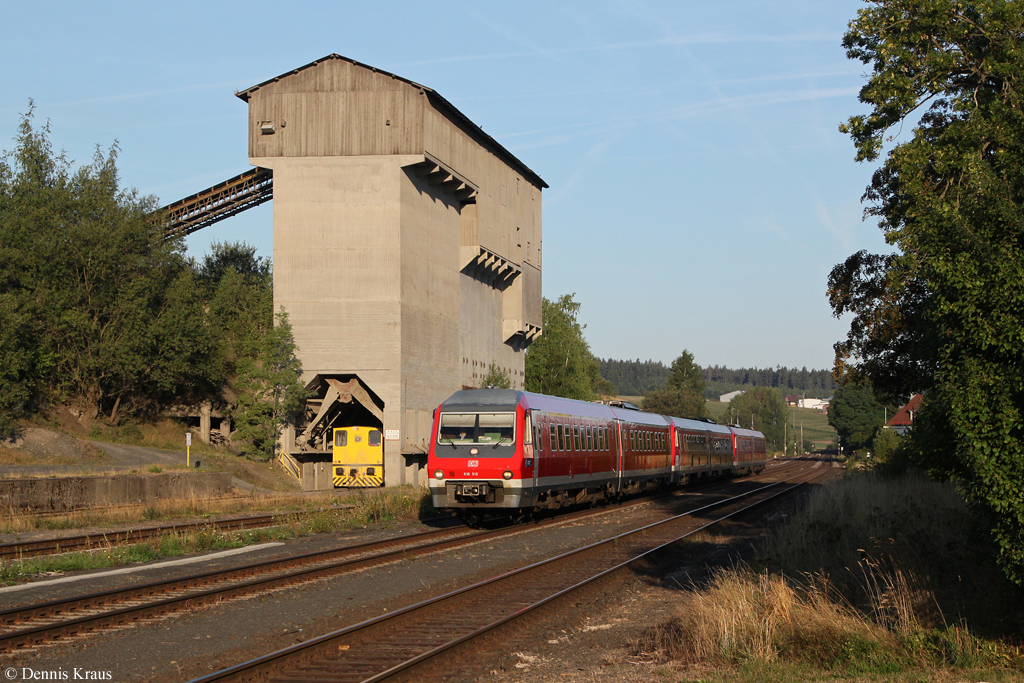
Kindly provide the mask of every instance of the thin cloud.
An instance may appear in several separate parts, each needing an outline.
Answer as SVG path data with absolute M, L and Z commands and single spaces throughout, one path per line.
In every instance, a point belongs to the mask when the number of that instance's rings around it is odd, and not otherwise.
M 499 139 L 545 135 L 541 139 L 514 145 L 517 150 L 554 146 L 576 139 L 636 125 L 667 122 L 697 116 L 761 107 L 841 97 L 852 97 L 860 91 L 858 87 L 780 91 L 719 98 L 685 105 L 664 111 L 637 116 L 612 118 L 607 121 L 558 126 L 537 130 L 496 133 Z M 560 135 L 548 135 L 562 130 L 569 131 Z
M 550 48 L 523 43 L 502 30 L 501 34 L 516 42 L 525 44 L 532 49 L 526 52 L 506 52 L 471 55 L 455 55 L 403 63 L 396 65 L 397 68 L 463 62 L 514 59 L 542 56 L 551 58 L 576 54 L 697 45 L 771 43 L 838 42 L 842 39 L 839 34 L 827 33 L 807 33 L 780 35 L 736 34 L 723 33 L 690 35 L 643 41 L 628 41 L 586 46 Z

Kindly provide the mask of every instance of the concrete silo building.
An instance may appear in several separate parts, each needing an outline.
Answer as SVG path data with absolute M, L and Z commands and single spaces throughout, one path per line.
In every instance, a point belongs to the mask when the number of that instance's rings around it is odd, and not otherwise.
M 384 470 L 387 484 L 422 483 L 433 409 L 457 389 L 478 385 L 492 363 L 508 372 L 516 389 L 524 383 L 524 349 L 541 331 L 542 179 L 436 92 L 411 81 L 334 54 L 237 93 L 249 106 L 249 163 L 273 171 L 274 307 L 288 311 L 307 381 L 330 376 L 348 383 L 384 430 Z

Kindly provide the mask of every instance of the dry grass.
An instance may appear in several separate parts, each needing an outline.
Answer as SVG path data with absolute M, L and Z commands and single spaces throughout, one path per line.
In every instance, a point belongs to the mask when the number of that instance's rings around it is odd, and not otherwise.
M 306 512 L 293 522 L 275 527 L 238 531 L 221 531 L 211 527 L 178 532 L 170 532 L 137 544 L 127 545 L 107 544 L 89 552 L 80 552 L 0 563 L 0 583 L 13 583 L 39 574 L 111 567 L 192 553 L 237 547 L 273 540 L 281 540 L 317 533 L 330 533 L 382 523 L 428 517 L 435 514 L 427 488 L 401 487 L 357 494 L 347 501 L 352 507 L 337 506 L 338 499 L 330 494 L 306 496 L 252 496 L 253 501 L 274 502 L 272 510 Z M 150 521 L 165 513 L 174 516 L 209 516 L 211 508 L 224 507 L 213 500 L 196 499 L 191 501 L 161 501 L 142 511 L 142 520 L 136 512 L 131 521 Z M 116 512 L 99 518 L 69 516 L 57 518 L 43 518 L 41 528 L 67 528 L 63 522 L 80 524 L 85 521 L 115 524 Z M 244 506 L 246 511 L 252 511 L 263 504 Z M 238 513 L 243 509 L 223 510 Z
M 647 632 L 635 645 L 637 650 L 647 652 L 662 651 L 670 658 L 686 663 L 717 662 L 773 662 L 782 658 L 795 656 L 810 663 L 822 666 L 868 654 L 884 663 L 896 647 L 896 639 L 887 631 L 865 620 L 852 608 L 836 598 L 825 581 L 818 581 L 805 588 L 798 588 L 783 577 L 742 568 L 718 572 L 708 587 L 690 593 L 678 611 L 678 615 L 660 628 Z
M 892 480 L 872 475 L 859 475 L 816 489 L 790 521 L 769 531 L 758 570 L 742 567 L 718 571 L 707 585 L 687 590 L 675 617 L 632 643 L 637 653 L 655 653 L 687 663 L 712 662 L 760 667 L 792 664 L 827 670 L 904 676 L 908 671 L 987 668 L 1018 673 L 1024 669 L 1024 653 L 1016 645 L 1022 632 L 1022 593 L 1002 578 L 968 508 L 952 486 L 930 482 L 916 475 Z

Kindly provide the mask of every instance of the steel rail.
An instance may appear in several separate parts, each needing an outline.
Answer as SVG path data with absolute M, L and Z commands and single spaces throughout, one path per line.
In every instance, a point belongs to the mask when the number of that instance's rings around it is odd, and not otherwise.
M 763 486 L 588 545 L 576 550 L 566 552 L 472 585 L 318 637 L 195 679 L 191 683 L 222 683 L 228 681 L 348 681 L 366 683 L 387 680 L 567 594 L 577 586 L 587 585 L 648 556 L 654 551 L 730 518 L 792 489 L 788 488 L 684 533 L 672 532 L 669 537 L 632 553 L 628 547 L 634 540 L 657 530 L 663 531 L 693 515 L 727 505 L 790 482 L 806 474 L 802 472 L 788 479 Z M 604 563 L 597 571 L 586 568 L 588 562 Z M 528 595 L 531 590 L 544 592 L 539 599 Z M 558 585 L 545 591 L 544 581 Z M 486 623 L 479 624 L 481 609 Z
M 459 546 L 573 521 L 583 517 L 607 513 L 610 508 L 565 514 L 530 526 L 515 525 L 488 531 L 472 531 L 460 526 L 328 549 L 285 558 L 251 563 L 224 570 L 218 570 L 23 606 L 0 611 L 0 627 L 16 627 L 0 635 L 0 652 L 36 646 L 59 638 L 154 617 L 194 606 L 204 602 L 219 601 L 311 581 L 367 567 L 410 558 Z M 53 618 L 84 611 L 90 613 L 53 623 Z M 629 507 L 648 504 L 651 499 L 640 499 L 627 503 Z M 130 606 L 111 609 L 105 606 L 134 601 Z M 800 467 L 800 463 L 787 463 L 787 467 Z

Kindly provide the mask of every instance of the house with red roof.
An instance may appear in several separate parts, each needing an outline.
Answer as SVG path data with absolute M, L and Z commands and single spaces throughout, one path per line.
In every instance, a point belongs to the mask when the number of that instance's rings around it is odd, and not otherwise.
M 913 395 L 909 401 L 895 413 L 893 417 L 884 425 L 884 428 L 892 429 L 901 435 L 904 435 L 912 429 L 912 424 L 916 413 L 919 409 L 924 396 L 919 393 Z

